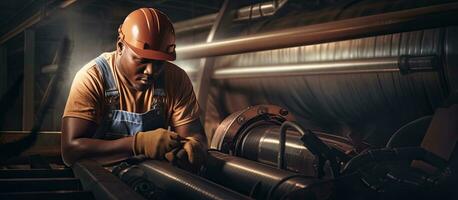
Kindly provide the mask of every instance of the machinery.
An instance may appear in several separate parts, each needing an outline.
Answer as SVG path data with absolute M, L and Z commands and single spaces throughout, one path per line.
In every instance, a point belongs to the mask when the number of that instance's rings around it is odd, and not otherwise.
M 369 149 L 369 145 L 361 152 L 355 149 L 350 141 L 345 138 L 306 129 L 291 121 L 294 117 L 285 109 L 274 105 L 260 105 L 250 107 L 230 115 L 219 126 L 211 143 L 211 148 L 208 153 L 209 157 L 206 164 L 197 175 L 159 161 L 145 161 L 141 158 L 136 158 L 113 167 L 113 173 L 145 197 L 153 199 L 286 199 L 400 199 L 412 196 L 412 191 L 419 198 L 437 196 L 438 191 L 446 197 L 451 192 L 449 184 L 456 182 L 456 169 L 452 169 L 449 163 L 442 158 L 420 147 L 392 147 Z M 435 173 L 429 174 L 408 166 L 412 160 L 421 160 L 437 168 Z

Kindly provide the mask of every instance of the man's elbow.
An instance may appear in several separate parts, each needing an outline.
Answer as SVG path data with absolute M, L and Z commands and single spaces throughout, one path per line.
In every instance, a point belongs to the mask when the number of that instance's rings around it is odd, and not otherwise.
M 62 160 L 66 166 L 70 167 L 80 158 L 81 150 L 79 147 L 78 142 L 72 142 L 70 143 L 66 143 L 62 144 L 61 149 Z
M 63 147 L 62 150 L 61 154 L 63 163 L 67 166 L 70 167 L 74 164 L 75 160 L 76 159 L 73 159 L 69 152 L 65 150 L 64 149 Z

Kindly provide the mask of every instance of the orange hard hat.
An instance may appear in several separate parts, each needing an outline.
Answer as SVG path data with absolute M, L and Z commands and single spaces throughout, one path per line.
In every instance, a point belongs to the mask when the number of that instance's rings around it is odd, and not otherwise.
M 176 56 L 175 49 L 175 35 L 173 25 L 167 16 L 163 13 L 153 8 L 140 8 L 130 13 L 123 22 L 118 30 L 120 38 L 138 55 L 144 58 L 158 60 L 166 60 L 170 61 L 175 60 Z

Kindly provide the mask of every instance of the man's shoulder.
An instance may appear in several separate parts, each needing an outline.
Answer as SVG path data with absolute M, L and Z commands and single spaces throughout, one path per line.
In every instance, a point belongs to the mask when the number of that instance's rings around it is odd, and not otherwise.
M 185 70 L 172 63 L 167 63 L 166 69 L 165 71 L 166 73 L 165 78 L 167 91 L 171 94 L 173 94 L 178 95 L 178 96 L 193 90 L 192 83 L 188 75 Z M 166 83 L 168 82 L 169 84 Z
M 177 82 L 187 81 L 189 78 L 187 72 L 182 68 L 172 63 L 168 62 L 167 61 L 165 68 L 165 76 L 166 80 L 170 80 L 171 78 L 175 82 L 179 81 Z
M 101 78 L 100 73 L 97 67 L 97 65 L 95 61 L 96 58 L 94 58 L 83 66 L 84 67 L 80 68 L 76 74 L 76 77 L 81 77 L 81 78 L 85 77 L 88 78 L 99 79 Z M 104 57 L 109 63 L 112 56 L 113 52 L 105 52 L 107 53 L 102 53 L 100 56 Z
M 182 75 L 186 75 L 186 73 L 183 69 L 176 65 L 172 63 L 168 62 L 166 62 L 164 68 L 165 66 L 165 71 L 169 73 L 175 74 L 175 75 L 179 74 Z

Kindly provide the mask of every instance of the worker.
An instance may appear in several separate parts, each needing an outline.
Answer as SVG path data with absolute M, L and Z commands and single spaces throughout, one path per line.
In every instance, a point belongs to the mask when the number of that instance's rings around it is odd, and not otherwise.
M 63 115 L 62 124 L 62 155 L 64 163 L 69 166 L 81 159 L 92 159 L 104 164 L 109 164 L 124 160 L 136 155 L 143 155 L 148 158 L 171 161 L 185 165 L 194 169 L 200 167 L 205 160 L 207 145 L 206 137 L 199 119 L 199 107 L 190 81 L 184 70 L 169 62 L 176 59 L 175 46 L 175 33 L 171 22 L 165 14 L 154 8 L 142 8 L 134 11 L 129 14 L 119 28 L 115 51 L 102 54 L 81 68 L 75 76 L 69 94 Z

